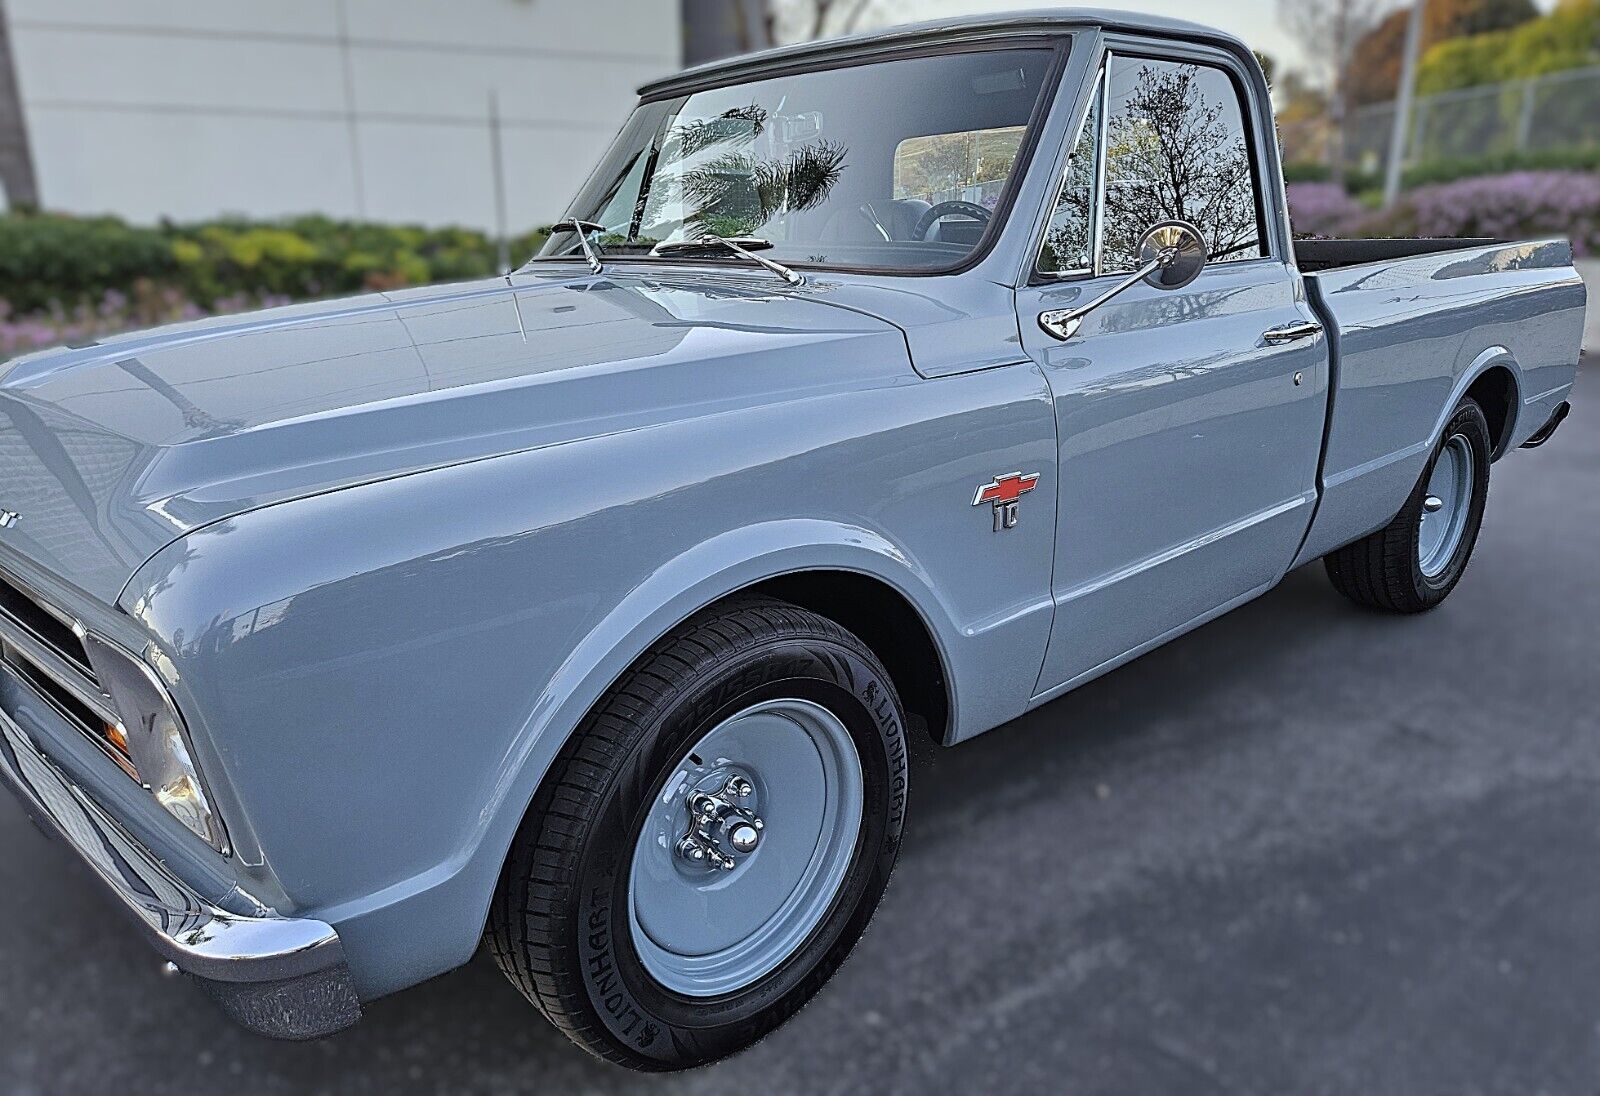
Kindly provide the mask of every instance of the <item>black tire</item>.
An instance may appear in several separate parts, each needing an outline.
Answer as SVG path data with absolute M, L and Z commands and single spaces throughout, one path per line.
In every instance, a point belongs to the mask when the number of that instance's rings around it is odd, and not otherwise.
M 1467 398 L 1458 406 L 1446 426 L 1439 446 L 1433 453 L 1404 507 L 1386 527 L 1323 558 L 1331 584 L 1342 594 L 1358 604 L 1396 613 L 1421 613 L 1435 608 L 1450 594 L 1462 576 L 1476 544 L 1487 499 L 1492 449 L 1488 423 L 1477 402 Z M 1447 564 L 1436 575 L 1426 575 L 1419 560 L 1418 547 L 1429 480 L 1450 438 L 1462 436 L 1471 450 L 1474 475 L 1465 523 L 1457 547 Z
M 906 803 L 907 761 L 904 712 L 887 672 L 863 642 L 831 621 L 785 602 L 751 598 L 693 619 L 661 642 L 606 695 L 561 754 L 515 839 L 491 909 L 488 936 L 491 952 L 512 983 L 570 1038 L 599 1057 L 635 1068 L 656 1071 L 689 1068 L 741 1050 L 789 1018 L 826 982 L 861 935 L 882 896 L 898 852 Z M 846 725 L 863 763 L 865 802 L 859 837 L 836 897 L 811 935 L 778 967 L 745 989 L 715 997 L 683 997 L 653 980 L 634 950 L 626 904 L 632 850 L 646 810 L 686 751 L 722 719 L 768 697 L 799 695 L 823 705 Z

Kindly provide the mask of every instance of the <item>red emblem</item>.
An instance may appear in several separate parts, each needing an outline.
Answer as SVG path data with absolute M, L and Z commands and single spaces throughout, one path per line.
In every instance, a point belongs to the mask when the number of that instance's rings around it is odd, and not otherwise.
M 998 477 L 988 484 L 979 487 L 973 502 L 974 507 L 988 502 L 997 505 L 1015 502 L 1022 495 L 1033 490 L 1037 484 L 1041 474 L 1035 473 L 1025 475 L 1019 472 Z
M 1040 477 L 1039 473 L 1023 474 L 1018 472 L 997 477 L 989 483 L 978 488 L 973 503 L 974 507 L 989 503 L 993 504 L 994 531 L 998 532 L 1015 528 L 1019 519 L 1018 499 L 1035 488 Z

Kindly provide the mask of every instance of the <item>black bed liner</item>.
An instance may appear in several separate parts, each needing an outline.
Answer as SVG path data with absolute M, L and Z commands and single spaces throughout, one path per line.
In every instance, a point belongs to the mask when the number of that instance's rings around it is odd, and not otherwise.
M 1496 246 L 1503 242 L 1494 239 L 1458 238 L 1406 238 L 1402 239 L 1339 239 L 1294 241 L 1297 264 L 1302 272 L 1309 273 L 1371 263 L 1376 263 L 1457 250 Z

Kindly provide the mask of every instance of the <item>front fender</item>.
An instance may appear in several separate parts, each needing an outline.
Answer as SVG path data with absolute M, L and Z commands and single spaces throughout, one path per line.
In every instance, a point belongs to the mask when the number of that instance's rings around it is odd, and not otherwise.
M 945 668 L 964 654 L 950 610 L 926 570 L 907 550 L 876 530 L 835 521 L 796 518 L 778 520 L 724 531 L 669 559 L 637 586 L 576 645 L 540 697 L 520 737 L 528 745 L 517 775 L 532 774 L 531 787 L 536 787 L 561 744 L 608 687 L 657 640 L 700 609 L 771 578 L 807 571 L 847 571 L 878 579 L 896 590 L 913 606 L 933 636 Z M 947 671 L 952 711 L 959 720 L 959 674 Z
M 631 662 L 678 622 L 722 597 L 774 576 L 825 568 L 869 575 L 899 591 L 923 618 L 944 660 L 958 734 L 968 735 L 1022 714 L 1050 629 L 1055 435 L 1049 399 L 1037 370 L 1021 366 L 930 382 L 890 376 L 880 387 L 846 391 L 473 462 L 257 509 L 191 533 L 156 555 L 124 592 L 123 603 L 179 668 L 173 691 L 205 756 L 253 892 L 283 896 L 283 913 L 315 917 L 337 927 L 364 999 L 411 984 L 465 962 L 474 952 L 504 855 L 547 767 L 592 705 Z M 1044 473 L 1022 525 L 1000 536 L 972 501 L 973 483 L 1020 467 Z

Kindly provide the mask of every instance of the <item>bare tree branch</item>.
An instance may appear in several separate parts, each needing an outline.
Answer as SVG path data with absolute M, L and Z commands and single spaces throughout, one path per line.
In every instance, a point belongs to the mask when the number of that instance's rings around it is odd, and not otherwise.
M 1377 24 L 1381 15 L 1389 5 L 1388 0 L 1278 0 L 1279 21 L 1304 45 L 1314 83 L 1324 89 L 1328 96 L 1330 119 L 1328 157 L 1336 179 L 1341 179 L 1344 168 L 1344 133 L 1351 78 L 1350 67 L 1358 44 Z

